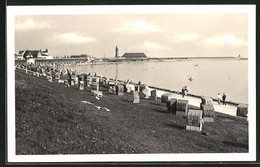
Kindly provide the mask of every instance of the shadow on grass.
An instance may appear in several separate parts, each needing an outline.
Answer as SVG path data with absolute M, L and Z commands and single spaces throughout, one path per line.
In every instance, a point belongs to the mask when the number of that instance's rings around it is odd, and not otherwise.
M 180 125 L 174 124 L 166 124 L 168 123 L 164 124 L 170 127 L 178 129 L 185 130 L 185 127 Z
M 161 113 L 171 113 L 167 110 L 165 110 L 153 109 L 153 111 Z
M 108 88 L 107 88 L 100 86 L 99 89 L 99 91 L 108 92 Z
M 148 97 L 148 99 L 144 97 L 139 96 L 141 97 L 139 98 L 143 101 L 151 101 Z
M 200 110 L 200 107 L 195 106 L 191 105 L 189 105 L 189 109 Z
M 133 103 L 133 100 L 131 100 L 121 99 L 121 101 L 128 102 L 129 103 Z
M 223 119 L 228 119 L 235 120 L 236 118 L 237 117 L 226 115 L 217 115 L 218 118 Z
M 234 123 L 235 121 L 233 119 L 225 118 L 220 120 L 223 122 L 230 123 Z
M 248 144 L 239 143 L 227 141 L 223 141 L 224 144 L 231 146 L 238 147 L 246 149 L 248 149 Z
M 150 102 L 150 104 L 160 106 L 166 105 L 163 103 L 158 103 Z

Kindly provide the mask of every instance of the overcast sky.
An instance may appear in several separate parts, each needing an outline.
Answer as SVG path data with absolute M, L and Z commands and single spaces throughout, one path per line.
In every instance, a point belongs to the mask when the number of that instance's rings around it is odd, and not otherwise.
M 185 56 L 189 57 L 198 56 L 239 56 L 247 57 L 248 29 L 248 21 L 246 13 L 199 14 L 193 13 L 181 14 L 111 14 L 64 15 L 24 15 L 16 16 L 15 21 L 15 51 L 17 54 L 19 50 L 32 49 L 48 49 L 51 56 L 60 56 L 85 53 L 97 57 L 115 57 L 115 47 L 118 46 L 120 56 L 127 52 L 143 52 L 150 57 L 181 57 Z

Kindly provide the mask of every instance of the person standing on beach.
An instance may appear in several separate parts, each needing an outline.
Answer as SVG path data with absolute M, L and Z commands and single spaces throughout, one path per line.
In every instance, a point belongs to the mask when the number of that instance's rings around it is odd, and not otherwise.
M 221 104 L 221 98 L 222 98 L 219 92 L 218 94 L 218 98 L 217 96 L 218 102 L 218 104 Z
M 182 97 L 183 99 L 186 94 L 187 96 L 188 89 L 187 85 L 186 87 L 185 85 L 182 89 Z
M 182 98 L 184 98 L 185 94 L 185 89 L 183 87 L 182 92 Z
M 226 96 L 224 92 L 222 97 L 223 101 L 223 105 L 226 105 Z

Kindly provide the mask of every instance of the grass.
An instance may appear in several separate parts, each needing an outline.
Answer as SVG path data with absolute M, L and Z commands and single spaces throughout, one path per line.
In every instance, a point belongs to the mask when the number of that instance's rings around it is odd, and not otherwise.
M 208 133 L 208 136 L 197 132 L 185 130 L 186 120 L 183 116 L 175 115 L 167 112 L 167 106 L 159 101 L 155 101 L 142 99 L 139 104 L 133 104 L 133 95 L 125 93 L 124 97 L 109 94 L 105 88 L 101 88 L 104 95 L 100 100 L 95 99 L 92 93 L 86 90 L 81 92 L 76 86 L 68 88 L 55 82 L 48 82 L 46 78 L 39 78 L 16 71 L 15 75 L 16 135 L 16 153 L 21 155 L 63 154 L 107 154 L 138 153 L 221 153 L 248 152 L 248 125 L 247 120 L 226 115 L 220 113 L 216 113 L 215 122 L 211 123 L 205 123 L 203 126 L 203 132 Z M 81 101 L 88 101 L 96 105 L 109 108 L 112 111 L 98 110 L 91 105 L 82 103 Z

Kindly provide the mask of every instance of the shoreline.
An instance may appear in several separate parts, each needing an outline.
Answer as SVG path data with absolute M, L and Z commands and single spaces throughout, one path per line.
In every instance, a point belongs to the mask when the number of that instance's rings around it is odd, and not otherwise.
M 172 93 L 177 95 L 181 95 L 182 94 L 181 91 L 172 90 L 158 87 L 154 86 L 147 85 L 150 89 L 154 89 L 165 92 L 166 93 Z M 226 101 L 226 102 L 228 105 L 237 106 L 240 104 L 248 104 L 246 103 L 238 102 L 230 101 Z M 206 97 L 202 95 L 199 95 L 187 93 L 187 95 L 185 95 L 185 96 L 201 99 L 201 97 Z M 212 98 L 215 103 L 216 102 L 218 101 L 217 98 L 213 98 L 214 97 L 206 96 Z M 131 85 L 136 85 L 139 83 L 134 82 L 130 82 Z M 85 73 L 81 73 L 77 71 L 74 71 L 79 75 L 81 75 Z M 116 80 L 122 83 L 125 82 L 125 81 L 118 79 Z M 114 78 L 108 78 L 109 80 L 115 80 Z M 96 77 L 102 78 L 101 77 L 101 76 L 97 75 Z M 103 78 L 107 78 L 107 77 L 103 76 L 102 76 Z M 19 68 L 17 68 L 23 70 L 25 69 Z M 33 72 L 35 71 L 30 71 L 32 72 Z M 29 71 L 31 70 L 27 70 Z M 222 100 L 221 101 L 222 103 Z
M 16 144 L 16 155 L 73 154 L 120 154 L 153 153 L 221 153 L 248 152 L 248 122 L 244 118 L 232 116 L 217 112 L 215 114 L 215 121 L 211 123 L 205 123 L 203 126 L 203 132 L 209 135 L 185 130 L 186 120 L 183 116 L 174 114 L 167 112 L 167 106 L 160 101 L 156 101 L 142 97 L 140 103 L 136 104 L 133 103 L 133 94 L 125 93 L 121 96 L 114 95 L 108 92 L 106 88 L 100 87 L 104 95 L 98 101 L 89 89 L 83 90 L 79 90 L 77 86 L 66 87 L 64 84 L 58 84 L 57 78 L 50 82 L 45 77 L 28 74 L 21 70 L 15 71 L 15 96 Z M 111 110 L 106 111 L 97 107 L 105 107 Z M 192 143 L 192 147 L 188 143 Z
M 189 105 L 199 108 L 202 106 L 200 105 L 202 97 L 206 97 L 204 96 L 202 96 L 190 94 L 185 95 L 184 99 L 182 96 L 182 93 L 178 91 L 174 91 L 167 89 L 160 88 L 152 86 L 147 86 L 148 94 L 151 94 L 152 89 L 153 90 L 157 90 L 157 98 L 159 98 L 160 99 L 163 94 L 168 93 L 172 94 L 174 98 L 182 100 L 187 100 L 189 101 Z M 237 107 L 239 104 L 243 104 L 244 103 L 240 103 L 226 102 L 227 105 L 220 105 L 217 103 L 217 99 L 214 99 L 211 97 L 213 101 L 213 106 L 215 110 L 215 112 L 227 114 L 228 115 L 237 117 Z M 102 77 L 104 79 L 107 79 L 113 82 L 121 83 L 121 84 L 125 85 L 126 83 L 126 81 L 119 80 L 115 80 L 112 78 L 110 78 Z M 130 81 L 128 83 L 131 88 L 131 91 L 135 91 L 134 90 L 135 85 L 139 85 L 137 83 Z M 36 72 L 28 70 L 26 71 L 31 73 L 32 74 Z M 95 76 L 99 78 L 100 78 L 101 80 L 101 76 Z M 25 69 L 18 68 L 17 69 L 23 70 Z M 140 84 L 144 86 L 146 85 L 142 84 Z M 77 75 L 81 75 L 83 74 L 79 74 Z
M 147 62 L 171 62 L 190 61 L 194 61 L 201 60 L 205 61 L 220 60 L 239 60 L 243 61 L 244 60 L 248 60 L 248 58 L 238 57 L 180 57 L 168 58 L 164 58 L 150 57 L 152 58 L 142 59 L 126 59 L 108 58 L 95 58 L 97 59 L 93 62 L 87 60 L 89 59 L 81 58 L 83 59 L 67 58 L 63 58 L 45 59 L 36 59 L 36 61 L 42 62 L 46 61 L 47 62 L 57 61 L 57 62 L 61 61 L 65 61 L 86 62 L 81 64 L 84 64 L 82 65 L 88 64 L 86 65 L 96 64 L 94 65 L 101 64 L 120 63 L 128 63 Z M 16 63 L 26 63 L 26 60 L 15 60 Z M 103 60 L 102 61 L 102 62 L 99 61 Z

